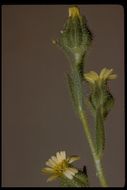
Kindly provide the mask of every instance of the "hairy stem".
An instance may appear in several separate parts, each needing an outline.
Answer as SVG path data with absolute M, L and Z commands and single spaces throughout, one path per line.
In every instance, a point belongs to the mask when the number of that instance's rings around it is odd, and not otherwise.
M 83 125 L 84 130 L 89 146 L 91 151 L 91 155 L 92 154 L 96 169 L 97 173 L 96 173 L 102 187 L 108 187 L 108 185 L 104 175 L 104 172 L 102 166 L 101 161 L 98 157 L 96 153 L 96 147 L 94 146 L 94 142 L 93 142 L 91 133 L 89 128 L 88 125 L 87 119 L 85 115 L 84 111 L 81 110 L 80 113 L 80 119 Z
M 98 108 L 96 111 L 95 123 L 96 131 L 96 148 L 97 156 L 98 154 L 99 158 L 102 158 L 104 150 L 105 142 L 105 137 L 104 124 L 104 120 L 101 112 L 101 108 Z

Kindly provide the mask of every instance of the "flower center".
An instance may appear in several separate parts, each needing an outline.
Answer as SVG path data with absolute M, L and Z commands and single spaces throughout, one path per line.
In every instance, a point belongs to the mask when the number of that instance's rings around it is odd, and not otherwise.
M 55 172 L 59 175 L 61 175 L 68 167 L 68 162 L 65 160 L 64 160 L 58 164 L 54 167 Z

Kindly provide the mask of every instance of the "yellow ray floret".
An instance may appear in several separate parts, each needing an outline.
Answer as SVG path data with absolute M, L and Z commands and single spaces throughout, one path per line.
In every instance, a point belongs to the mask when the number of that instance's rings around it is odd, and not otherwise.
M 97 72 L 91 71 L 88 73 L 84 74 L 84 78 L 90 83 L 94 84 L 95 82 L 99 82 L 103 81 L 116 79 L 117 75 L 115 74 L 113 74 L 113 69 L 111 69 L 103 68 L 100 73 L 100 74 L 95 73 Z
M 77 172 L 78 174 L 78 170 L 75 168 L 71 166 L 71 163 L 75 161 L 80 159 L 79 156 L 74 156 L 66 157 L 66 152 L 64 151 L 59 151 L 61 152 L 57 152 L 56 155 L 51 157 L 46 163 L 46 164 L 48 167 L 43 168 L 42 171 L 44 173 L 52 175 L 48 178 L 47 182 L 48 181 L 51 181 L 63 175 L 70 179 L 73 179 L 73 177 Z

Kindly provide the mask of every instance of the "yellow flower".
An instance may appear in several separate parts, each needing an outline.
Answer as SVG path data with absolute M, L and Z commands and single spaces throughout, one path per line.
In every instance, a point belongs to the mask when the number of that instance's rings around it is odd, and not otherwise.
M 72 167 L 71 163 L 75 161 L 81 159 L 77 156 L 74 156 L 66 157 L 66 152 L 64 151 L 60 151 L 62 152 L 58 152 L 57 151 L 56 156 L 52 156 L 46 163 L 46 164 L 48 167 L 42 169 L 42 172 L 47 174 L 51 174 L 51 175 L 48 179 L 47 181 L 51 181 L 59 177 L 64 175 L 65 176 L 70 179 L 73 179 L 73 175 L 74 177 L 77 172 L 78 174 L 78 170 L 76 168 Z
M 73 17 L 72 18 L 76 17 L 80 17 L 80 12 L 78 7 L 74 6 L 75 7 L 70 7 L 69 10 L 69 17 Z
M 94 82 L 99 82 L 99 83 L 104 81 L 116 79 L 117 75 L 115 74 L 113 74 L 113 69 L 111 69 L 103 68 L 100 73 L 99 76 L 95 71 L 91 71 L 88 73 L 84 74 L 84 77 L 89 83 L 94 84 L 96 83 Z

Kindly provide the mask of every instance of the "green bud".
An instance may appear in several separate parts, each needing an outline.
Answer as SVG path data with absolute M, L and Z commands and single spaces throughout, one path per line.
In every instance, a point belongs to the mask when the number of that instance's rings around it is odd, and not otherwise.
M 110 92 L 108 88 L 108 84 L 107 84 L 109 80 L 112 80 L 117 78 L 116 74 L 113 74 L 113 69 L 109 69 L 105 68 L 103 69 L 102 69 L 99 75 L 95 72 L 94 71 L 90 71 L 89 73 L 84 74 L 84 77 L 86 81 L 90 84 L 91 89 L 91 93 L 89 99 L 89 101 L 95 113 L 96 113 L 98 109 L 101 109 L 101 113 L 103 118 L 107 118 L 106 117 L 111 109 L 114 103 L 114 99 Z
M 81 16 L 78 7 L 72 7 L 70 8 L 69 9 L 69 16 L 66 21 L 63 29 L 60 34 L 60 36 L 58 42 L 58 43 L 69 57 L 69 58 L 71 57 L 76 64 L 77 62 L 77 64 L 83 60 L 84 56 L 85 55 L 92 40 L 92 35 L 89 29 L 88 30 L 87 22 L 85 18 L 86 17 Z
M 101 113 L 104 119 L 106 118 L 109 112 L 113 106 L 114 104 L 114 99 L 110 92 L 109 91 L 107 87 L 107 83 L 105 83 L 107 82 L 103 83 L 100 85 L 99 86 L 97 82 L 93 87 L 92 89 L 91 87 L 91 93 L 89 99 L 90 102 L 94 111 L 96 112 L 98 109 L 99 108 L 101 109 Z
M 106 80 L 105 82 L 99 83 L 96 82 L 91 88 L 91 93 L 89 99 L 89 101 L 93 110 L 94 115 L 95 119 L 96 138 L 96 152 L 99 159 L 101 159 L 103 155 L 105 147 L 105 136 L 104 123 L 104 119 L 106 118 L 114 103 L 114 99 L 113 97 L 107 88 Z

